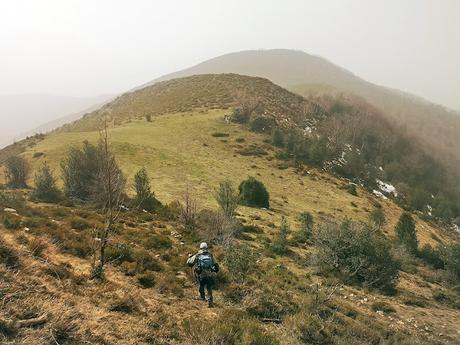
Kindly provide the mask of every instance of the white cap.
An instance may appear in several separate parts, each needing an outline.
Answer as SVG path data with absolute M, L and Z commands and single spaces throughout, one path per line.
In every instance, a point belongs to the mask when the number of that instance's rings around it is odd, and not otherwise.
M 200 249 L 202 249 L 203 250 L 208 248 L 208 246 L 206 242 L 202 242 L 200 245 Z

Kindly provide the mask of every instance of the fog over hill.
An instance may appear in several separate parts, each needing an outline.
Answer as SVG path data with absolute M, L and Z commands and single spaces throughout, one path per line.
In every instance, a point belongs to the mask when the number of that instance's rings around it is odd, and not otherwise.
M 75 97 L 59 95 L 43 94 L 20 94 L 16 95 L 0 95 L 0 117 L 1 121 L 0 132 L 0 148 L 25 137 L 36 133 L 49 131 L 64 124 L 75 120 L 82 116 L 86 111 L 94 110 L 93 106 L 100 106 L 103 101 L 110 99 L 111 95 L 101 95 L 93 97 Z

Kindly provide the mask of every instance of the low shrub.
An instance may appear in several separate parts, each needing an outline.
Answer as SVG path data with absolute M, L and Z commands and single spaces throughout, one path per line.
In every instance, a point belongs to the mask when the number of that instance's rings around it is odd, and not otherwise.
M 133 254 L 133 259 L 136 264 L 136 271 L 140 273 L 142 272 L 149 271 L 153 271 L 158 272 L 162 270 L 162 267 L 157 258 L 147 250 L 140 248 L 141 249 L 136 249 Z
M 163 274 L 159 280 L 157 286 L 159 291 L 164 294 L 168 293 L 172 293 L 174 295 L 178 297 L 183 297 L 184 295 L 184 291 L 182 283 L 182 281 L 177 278 L 173 272 L 169 272 L 164 274 Z
M 366 286 L 370 288 L 377 288 L 385 292 L 394 292 L 398 279 L 398 272 L 400 265 L 393 257 L 391 253 L 391 246 L 387 239 L 377 229 L 366 226 L 358 226 L 348 221 L 340 225 L 330 223 L 318 228 L 315 234 L 315 242 L 318 248 L 317 261 L 324 270 L 334 272 L 346 281 Z
M 7 268 L 11 268 L 11 269 L 19 267 L 20 263 L 20 259 L 19 256 L 16 251 L 11 248 L 4 240 L 5 239 L 0 238 L 0 263 L 3 263 Z
M 157 234 L 149 234 L 143 242 L 145 247 L 148 249 L 153 250 L 168 249 L 172 248 L 172 242 L 168 236 L 161 235 Z
M 19 229 L 22 227 L 22 223 L 20 218 L 18 216 L 10 215 L 6 215 L 3 220 L 3 224 L 6 229 L 15 230 Z
M 289 314 L 295 313 L 298 309 L 298 305 L 292 300 L 292 296 L 286 292 L 265 289 L 265 290 L 259 292 L 249 303 L 247 310 L 250 315 L 260 319 L 265 319 L 282 320 L 283 317 Z
M 377 302 L 372 303 L 371 308 L 374 312 L 381 311 L 387 314 L 390 313 L 395 313 L 396 311 L 396 309 L 388 303 L 386 302 L 381 301 L 377 301 Z
M 140 285 L 144 288 L 152 288 L 155 284 L 155 276 L 150 272 L 146 272 L 137 275 L 137 280 Z
M 251 247 L 247 245 L 243 244 L 232 244 L 225 249 L 223 263 L 229 272 L 232 281 L 240 283 L 246 282 L 250 273 L 254 271 L 257 267 L 257 256 Z
M 140 310 L 138 301 L 132 296 L 128 295 L 116 299 L 110 304 L 109 309 L 111 311 L 123 313 L 130 314 L 137 312 Z
M 231 136 L 227 133 L 217 132 L 215 132 L 211 134 L 212 136 L 218 138 L 227 137 Z
M 91 228 L 93 225 L 84 219 L 80 217 L 72 217 L 70 220 L 70 224 L 73 229 L 78 230 L 85 230 Z
M 38 238 L 34 238 L 27 245 L 30 252 L 32 256 L 37 257 L 43 257 L 44 251 L 48 248 L 48 244 L 42 239 Z

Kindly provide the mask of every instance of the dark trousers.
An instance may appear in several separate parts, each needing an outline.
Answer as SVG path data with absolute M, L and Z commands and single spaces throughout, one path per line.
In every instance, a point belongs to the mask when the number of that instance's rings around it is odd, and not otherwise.
M 206 298 L 205 293 L 205 289 L 206 289 L 208 297 L 208 303 L 211 304 L 213 303 L 213 298 L 212 294 L 213 282 L 214 284 L 212 277 L 202 277 L 204 278 L 199 278 L 199 290 L 201 298 L 204 299 Z

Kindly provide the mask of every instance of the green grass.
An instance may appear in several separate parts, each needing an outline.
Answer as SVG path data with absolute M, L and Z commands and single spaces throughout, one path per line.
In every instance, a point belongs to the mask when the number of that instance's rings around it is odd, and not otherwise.
M 313 178 L 295 174 L 292 169 L 280 170 L 276 167 L 276 160 L 270 161 L 266 158 L 274 156 L 275 151 L 264 157 L 244 156 L 237 153 L 241 146 L 248 147 L 252 144 L 260 144 L 264 136 L 249 132 L 234 124 L 227 124 L 222 118 L 229 110 L 213 110 L 206 113 L 198 112 L 167 115 L 157 117 L 150 123 L 143 120 L 135 121 L 110 130 L 112 144 L 123 170 L 131 181 L 134 174 L 140 167 L 145 166 L 151 176 L 153 189 L 161 201 L 168 202 L 180 199 L 187 185 L 193 187 L 198 195 L 202 206 L 216 206 L 213 199 L 213 191 L 220 181 L 227 178 L 237 184 L 242 180 L 252 175 L 264 182 L 270 192 L 273 208 L 281 210 L 285 213 L 294 215 L 303 210 L 309 210 L 320 214 L 335 215 L 342 218 L 347 214 L 364 220 L 366 214 L 352 212 L 350 204 L 351 199 L 363 209 L 368 203 L 364 200 L 357 200 L 337 187 L 338 180 L 325 181 L 319 175 Z M 63 132 L 50 134 L 47 138 L 24 154 L 31 161 L 34 169 L 45 159 L 54 169 L 56 174 L 60 174 L 59 163 L 71 145 L 80 145 L 85 140 L 96 142 L 98 138 L 98 131 L 89 132 Z M 229 133 L 230 140 L 226 143 L 211 135 L 217 132 Z M 45 152 L 45 157 L 37 159 L 32 159 L 34 152 Z M 237 138 L 245 138 L 245 144 L 233 142 Z M 288 196 L 288 203 L 283 200 L 282 196 Z M 338 204 L 343 211 L 337 212 Z

